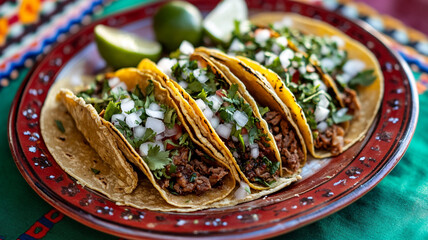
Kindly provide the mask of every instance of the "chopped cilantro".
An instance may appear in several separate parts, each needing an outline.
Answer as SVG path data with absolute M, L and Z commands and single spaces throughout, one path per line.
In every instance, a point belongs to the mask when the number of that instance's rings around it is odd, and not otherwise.
M 100 172 L 100 170 L 93 168 L 91 168 L 91 171 L 96 175 L 98 175 Z
M 194 182 L 197 176 L 198 175 L 194 172 L 193 172 L 190 178 L 189 182 Z
M 270 107 L 264 107 L 258 106 L 259 111 L 261 116 L 263 117 L 266 113 L 270 111 L 269 108 Z
M 112 101 L 111 100 L 108 104 L 104 114 L 104 119 L 108 121 L 111 119 L 112 115 L 116 114 L 121 113 L 121 110 L 119 106 L 118 107 L 119 103 L 115 103 Z
M 157 145 L 149 145 L 149 148 L 148 153 L 145 159 L 150 169 L 150 170 L 154 171 L 155 170 L 159 170 L 163 169 L 167 165 L 173 162 L 171 158 L 169 158 L 169 151 L 160 151 L 160 147 Z
M 370 69 L 371 70 L 366 70 L 359 73 L 353 78 L 348 83 L 351 88 L 355 88 L 357 85 L 368 86 L 372 84 L 376 78 L 376 77 L 374 74 L 374 70 Z
M 65 133 L 65 129 L 62 122 L 59 120 L 55 120 L 56 125 L 59 131 L 62 131 L 60 132 Z

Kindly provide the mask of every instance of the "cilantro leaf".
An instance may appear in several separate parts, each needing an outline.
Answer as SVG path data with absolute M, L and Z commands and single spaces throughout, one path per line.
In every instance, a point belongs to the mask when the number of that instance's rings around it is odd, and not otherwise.
M 91 168 L 91 171 L 96 175 L 98 175 L 100 172 L 100 170 L 93 168 Z
M 258 106 L 259 110 L 260 113 L 262 117 L 268 112 L 270 111 L 269 107 L 264 107 Z
M 160 151 L 160 147 L 157 145 L 149 145 L 149 148 L 148 153 L 145 159 L 150 169 L 150 170 L 154 171 L 155 170 L 159 170 L 163 169 L 167 165 L 173 162 L 171 158 L 169 158 L 169 151 Z
M 59 130 L 63 133 L 65 133 L 65 129 L 62 122 L 59 120 L 55 120 L 56 125 L 58 129 Z
M 368 86 L 372 84 L 376 78 L 376 77 L 374 74 L 374 70 L 370 69 L 368 70 L 366 70 L 359 73 L 353 78 L 348 83 L 351 88 L 355 88 L 357 85 Z
M 352 120 L 353 116 L 352 115 L 344 114 L 341 116 L 338 115 L 338 111 L 337 111 L 332 114 L 332 119 L 335 124 L 337 124 L 348 121 Z
M 108 104 L 104 114 L 104 118 L 105 120 L 110 121 L 112 115 L 116 114 L 121 113 L 120 107 L 119 106 L 118 107 L 119 103 L 115 103 L 112 101 L 111 100 Z

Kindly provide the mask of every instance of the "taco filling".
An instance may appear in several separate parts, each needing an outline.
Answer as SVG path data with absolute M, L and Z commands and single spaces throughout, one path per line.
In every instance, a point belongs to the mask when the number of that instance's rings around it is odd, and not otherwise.
M 359 107 L 357 97 L 354 91 L 350 89 L 344 91 L 348 93 L 343 100 L 345 107 L 341 107 L 340 102 L 336 99 L 334 91 L 323 82 L 322 74 L 317 71 L 317 67 L 312 64 L 313 54 L 307 55 L 295 50 L 289 43 L 291 36 L 286 28 L 279 32 L 269 28 L 260 28 L 252 25 L 248 31 L 241 31 L 239 26 L 233 31 L 233 39 L 227 50 L 229 54 L 244 56 L 254 60 L 276 73 L 295 96 L 298 103 L 303 109 L 308 124 L 312 132 L 315 143 L 315 148 L 319 150 L 325 150 L 337 154 L 341 152 L 344 145 L 344 140 L 345 130 L 342 123 L 352 120 Z
M 195 100 L 197 105 L 218 135 L 232 154 L 238 164 L 240 169 L 250 182 L 260 184 L 264 186 L 269 186 L 276 181 L 280 174 L 280 163 L 270 159 L 275 159 L 275 154 L 266 140 L 269 137 L 258 127 L 259 119 L 256 118 L 251 107 L 238 92 L 238 85 L 234 84 L 230 85 L 224 80 L 217 76 L 210 67 L 202 66 L 201 62 L 194 60 L 189 60 L 188 56 L 181 55 L 179 59 L 163 59 L 157 65 L 174 80 Z
M 260 112 L 261 114 L 268 124 L 270 130 L 273 135 L 279 151 L 281 155 L 282 167 L 293 173 L 297 172 L 301 166 L 300 164 L 305 157 L 303 152 L 302 147 L 297 138 L 297 136 L 294 130 L 290 125 L 287 119 L 282 116 L 282 114 L 276 111 L 271 111 L 267 108 L 263 108 Z M 267 111 L 265 114 L 262 110 Z
M 88 90 L 78 93 L 77 96 L 82 97 L 86 103 L 93 105 L 101 117 L 110 122 L 116 127 L 147 164 L 161 188 L 175 195 L 181 195 L 194 194 L 199 195 L 213 188 L 221 188 L 226 175 L 230 174 L 227 168 L 215 164 L 215 160 L 206 154 L 198 145 L 194 143 L 178 118 L 175 108 L 163 104 L 155 99 L 154 86 L 152 80 L 146 88 L 141 90 L 138 86 L 132 91 L 123 90 L 128 87 L 116 77 L 107 74 L 97 79 L 96 83 Z

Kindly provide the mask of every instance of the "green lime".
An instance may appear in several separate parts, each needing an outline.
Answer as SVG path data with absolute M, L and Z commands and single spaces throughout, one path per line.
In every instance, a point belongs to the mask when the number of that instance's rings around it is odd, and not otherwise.
M 203 22 L 203 27 L 205 32 L 211 40 L 217 43 L 228 43 L 231 39 L 235 24 L 235 20 L 240 21 L 247 20 L 248 16 L 248 11 L 247 6 L 244 0 L 224 0 L 218 4 L 215 9 L 210 12 L 207 16 Z
M 160 56 L 162 49 L 161 45 L 159 43 L 143 39 L 137 36 L 127 32 L 102 25 L 97 25 L 95 28 L 95 40 L 100 54 L 108 64 L 115 68 L 132 67 L 136 67 L 142 59 L 147 58 L 156 61 Z
M 188 2 L 176 1 L 167 3 L 159 8 L 153 18 L 153 26 L 156 37 L 157 40 L 165 46 L 168 51 L 176 50 L 180 45 L 182 41 L 186 40 L 195 45 L 199 45 L 202 37 L 202 16 L 199 10 L 194 6 Z

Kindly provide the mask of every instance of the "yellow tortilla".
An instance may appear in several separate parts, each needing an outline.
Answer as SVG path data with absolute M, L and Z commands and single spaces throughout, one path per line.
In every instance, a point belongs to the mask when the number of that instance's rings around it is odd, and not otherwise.
M 84 136 L 77 128 L 73 119 L 64 107 L 61 102 L 57 101 L 56 97 L 62 87 L 75 90 L 68 79 L 64 79 L 54 84 L 50 90 L 47 97 L 41 113 L 41 131 L 44 141 L 47 146 L 49 151 L 61 168 L 71 176 L 76 179 L 78 183 L 85 187 L 96 191 L 120 205 L 124 205 L 153 211 L 174 212 L 192 212 L 204 209 L 228 207 L 242 203 L 251 201 L 278 191 L 301 178 L 299 176 L 285 179 L 280 179 L 280 183 L 274 188 L 268 190 L 258 191 L 253 190 L 251 194 L 242 199 L 238 199 L 234 198 L 234 192 L 239 188 L 237 187 L 225 198 L 221 200 L 210 204 L 191 207 L 177 207 L 170 204 L 164 200 L 158 191 L 146 177 L 141 177 L 138 182 L 137 186 L 132 193 L 128 193 L 115 191 L 116 184 L 119 180 L 119 176 L 104 162 L 98 154 L 86 141 Z M 66 131 L 63 134 L 57 127 L 54 120 L 61 120 Z M 99 170 L 98 175 L 91 171 L 92 168 Z
M 282 116 L 286 118 L 296 134 L 300 143 L 304 157 L 300 162 L 300 167 L 303 167 L 307 158 L 307 154 L 305 142 L 303 137 L 294 121 L 288 108 L 281 100 L 264 77 L 253 68 L 236 58 L 227 55 L 217 50 L 209 49 L 202 47 L 200 47 L 194 50 L 203 54 L 212 59 L 221 70 L 225 73 L 229 80 L 240 85 L 240 90 L 244 92 L 244 96 L 254 98 L 251 102 L 259 102 L 263 107 L 267 106 L 272 110 L 279 112 Z M 283 167 L 283 176 L 287 173 L 292 175 L 297 173 Z M 257 105 L 252 108 L 258 108 Z
M 268 13 L 261 13 L 256 15 L 251 18 L 252 22 L 257 25 L 267 25 L 288 18 L 291 24 L 289 27 L 300 31 L 305 34 L 309 34 L 321 36 L 337 36 L 344 40 L 345 45 L 342 49 L 346 50 L 350 59 L 358 59 L 364 62 L 367 68 L 373 69 L 376 77 L 375 81 L 369 86 L 359 86 L 357 89 L 357 94 L 360 101 L 360 110 L 355 118 L 350 123 L 345 135 L 344 140 L 345 144 L 341 152 L 346 150 L 355 143 L 363 139 L 375 118 L 379 109 L 383 95 L 384 85 L 384 81 L 380 66 L 376 58 L 365 46 L 349 37 L 334 27 L 326 23 L 291 13 L 270 12 Z M 275 90 L 277 94 L 290 109 L 293 117 L 298 125 L 304 137 L 309 152 L 316 158 L 324 158 L 332 156 L 331 152 L 315 150 L 312 135 L 310 128 L 307 124 L 301 108 L 298 104 L 292 104 L 296 101 L 290 97 L 290 92 L 286 90 L 280 90 L 285 88 L 279 76 L 257 63 L 248 59 L 240 57 L 241 60 L 263 74 L 267 78 L 271 85 Z M 324 75 L 334 83 L 330 76 L 324 73 Z

